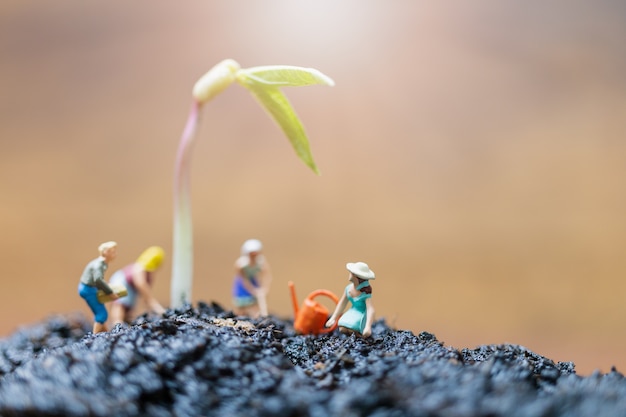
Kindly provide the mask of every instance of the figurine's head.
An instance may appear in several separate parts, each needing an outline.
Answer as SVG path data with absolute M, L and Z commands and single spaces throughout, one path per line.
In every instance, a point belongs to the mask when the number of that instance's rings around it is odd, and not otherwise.
M 349 280 L 354 276 L 363 280 L 371 280 L 375 279 L 375 274 L 369 267 L 366 263 L 362 262 L 357 262 L 355 263 L 346 263 L 346 267 L 350 273 Z
M 145 250 L 139 257 L 136 262 L 138 264 L 146 271 L 150 272 L 154 272 L 159 268 L 163 261 L 165 254 L 164 250 L 160 247 L 156 246 L 151 246 Z
M 98 248 L 100 255 L 101 256 L 105 259 L 107 263 L 112 261 L 116 258 L 116 253 L 117 243 L 113 241 L 107 241 L 109 242 L 102 243 Z
M 241 248 L 241 256 L 247 256 L 254 257 L 259 254 L 263 250 L 263 246 L 260 240 L 256 239 L 250 239 L 245 241 Z

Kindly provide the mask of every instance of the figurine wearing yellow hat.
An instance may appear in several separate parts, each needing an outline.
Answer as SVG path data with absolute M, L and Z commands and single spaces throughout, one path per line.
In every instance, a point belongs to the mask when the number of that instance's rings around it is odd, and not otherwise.
M 110 285 L 125 285 L 129 294 L 116 300 L 111 307 L 111 318 L 114 324 L 128 322 L 132 319 L 133 311 L 139 296 L 143 299 L 150 311 L 160 315 L 166 311 L 153 295 L 151 289 L 154 282 L 154 273 L 161 265 L 163 261 L 165 253 L 161 247 L 155 246 L 151 246 L 144 251 L 135 262 L 114 273 L 110 280 Z

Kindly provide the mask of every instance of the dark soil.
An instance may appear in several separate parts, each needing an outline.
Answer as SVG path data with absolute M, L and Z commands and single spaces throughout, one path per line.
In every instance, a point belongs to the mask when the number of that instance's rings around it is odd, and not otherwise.
M 158 318 L 142 316 L 130 326 L 117 326 L 111 332 L 94 335 L 88 332 L 92 325 L 82 316 L 53 317 L 39 324 L 20 330 L 10 337 L 0 341 L 0 415 L 5 416 L 308 416 L 580 416 L 591 417 L 626 416 L 626 380 L 618 371 L 584 377 L 576 376 L 573 363 L 556 363 L 517 345 L 492 345 L 460 350 L 445 346 L 432 334 L 392 330 L 381 320 L 374 325 L 373 338 L 366 340 L 338 333 L 319 337 L 295 335 L 291 322 L 274 317 L 257 320 L 240 320 L 218 306 L 201 304 L 168 313 Z

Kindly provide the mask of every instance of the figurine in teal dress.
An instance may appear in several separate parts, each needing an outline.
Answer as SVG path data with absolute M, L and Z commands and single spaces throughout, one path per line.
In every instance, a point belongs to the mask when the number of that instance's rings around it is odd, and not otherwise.
M 365 337 L 371 336 L 371 329 L 374 317 L 374 308 L 371 300 L 372 290 L 369 281 L 375 279 L 375 274 L 365 262 L 357 262 L 355 263 L 348 263 L 346 267 L 350 273 L 349 278 L 350 284 L 347 285 L 343 294 L 334 312 L 326 323 L 326 327 L 332 327 L 340 316 L 338 323 L 339 329 L 342 333 L 358 333 Z M 351 307 L 342 316 L 341 314 L 347 305 L 350 301 Z

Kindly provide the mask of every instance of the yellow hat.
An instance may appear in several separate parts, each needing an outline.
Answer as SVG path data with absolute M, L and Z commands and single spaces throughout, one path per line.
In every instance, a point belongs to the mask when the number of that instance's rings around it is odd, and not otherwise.
M 136 262 L 142 266 L 145 270 L 149 272 L 153 272 L 158 269 L 162 262 L 165 255 L 164 251 L 161 247 L 153 246 L 146 249 L 139 257 Z

